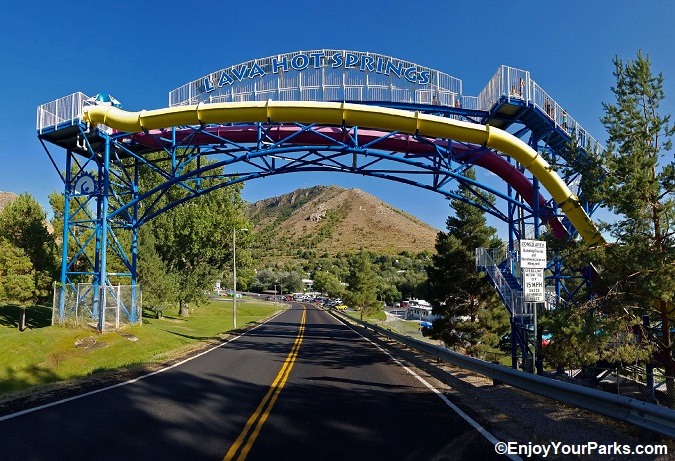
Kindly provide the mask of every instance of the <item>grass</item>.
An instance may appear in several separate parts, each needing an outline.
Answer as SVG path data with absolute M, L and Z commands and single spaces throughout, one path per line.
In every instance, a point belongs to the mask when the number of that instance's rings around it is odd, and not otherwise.
M 377 312 L 364 316 L 364 321 L 379 323 L 385 320 L 386 320 L 386 314 L 382 311 L 377 311 Z
M 51 325 L 51 307 L 36 306 L 27 308 L 27 329 L 21 333 L 18 329 L 19 306 L 0 306 L 0 337 L 3 347 L 0 363 L 0 395 L 35 386 L 87 376 L 101 372 L 135 365 L 159 363 L 178 357 L 206 341 L 220 338 L 233 328 L 232 305 L 231 301 L 215 301 L 191 310 L 189 318 L 167 315 L 163 319 L 145 318 L 143 324 L 125 327 L 121 332 L 112 331 L 100 333 L 88 328 L 74 329 Z M 279 309 L 279 305 L 243 299 L 237 303 L 237 319 L 239 327 L 254 323 L 272 314 Z M 103 347 L 75 348 L 76 341 L 85 339 Z M 139 339 L 131 341 L 120 333 L 129 334 Z

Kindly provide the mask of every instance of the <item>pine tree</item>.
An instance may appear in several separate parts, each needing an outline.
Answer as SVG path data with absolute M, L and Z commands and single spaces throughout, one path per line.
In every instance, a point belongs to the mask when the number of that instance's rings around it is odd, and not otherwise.
M 588 198 L 604 205 L 618 216 L 615 222 L 601 224 L 602 228 L 612 236 L 612 242 L 589 246 L 581 243 L 571 252 L 569 263 L 582 267 L 591 261 L 600 274 L 593 286 L 594 299 L 574 312 L 560 314 L 569 317 L 568 324 L 595 323 L 596 328 L 586 332 L 586 340 L 597 345 L 594 350 L 579 349 L 579 360 L 585 361 L 594 355 L 602 359 L 620 361 L 650 360 L 653 355 L 665 369 L 669 406 L 675 407 L 675 362 L 673 358 L 673 319 L 675 315 L 675 226 L 672 219 L 675 208 L 675 162 L 662 163 L 663 153 L 671 149 L 671 138 L 675 131 L 670 125 L 670 115 L 662 116 L 657 112 L 664 97 L 663 74 L 653 75 L 650 59 L 638 51 L 636 59 L 625 62 L 616 56 L 614 60 L 616 84 L 612 89 L 615 103 L 603 103 L 604 115 L 601 120 L 609 134 L 607 151 L 589 152 L 579 161 L 585 164 L 582 186 Z M 640 328 L 645 314 L 659 327 L 657 331 Z M 636 331 L 641 329 L 638 343 L 634 340 Z
M 32 300 L 34 292 L 33 267 L 30 261 L 24 250 L 13 245 L 6 240 L 0 240 L 0 301 L 20 304 L 23 307 Z
M 427 269 L 428 279 L 426 290 L 426 297 L 433 307 L 433 313 L 444 316 L 433 322 L 433 326 L 427 333 L 433 338 L 442 340 L 448 347 L 465 350 L 470 353 L 497 347 L 500 337 L 509 330 L 508 312 L 500 301 L 496 292 L 482 273 L 477 272 L 475 268 L 475 249 L 479 247 L 493 248 L 503 246 L 497 237 L 495 228 L 488 226 L 483 211 L 466 202 L 458 199 L 453 199 L 450 206 L 455 211 L 454 216 L 449 216 L 446 221 L 447 232 L 439 232 L 437 236 L 436 253 Z M 472 191 L 461 184 L 459 194 L 468 199 L 478 192 Z M 475 180 L 474 170 L 468 170 L 466 176 Z M 490 200 L 490 196 L 484 195 L 485 200 Z
M 22 331 L 26 328 L 26 305 L 33 301 L 36 287 L 34 268 L 24 250 L 13 245 L 7 240 L 0 238 L 0 302 L 16 303 L 20 305 L 20 312 L 18 322 L 19 329 Z
M 369 255 L 365 251 L 351 257 L 349 261 L 349 274 L 346 281 L 348 285 L 345 300 L 349 306 L 360 311 L 361 318 L 363 318 L 364 313 L 368 314 L 376 311 L 382 308 L 382 304 L 377 299 L 377 278 L 372 266 L 372 262 Z
M 27 193 L 23 193 L 13 200 L 0 212 L 0 237 L 4 238 L 13 246 L 22 250 L 31 263 L 33 280 L 33 291 L 32 302 L 36 303 L 41 299 L 45 299 L 50 293 L 56 270 L 55 247 L 54 240 L 46 226 L 46 213 L 35 199 Z
M 602 278 L 611 286 L 621 286 L 616 295 L 630 305 L 638 316 L 644 313 L 657 318 L 661 323 L 661 329 L 654 337 L 668 380 L 669 406 L 675 407 L 675 362 L 673 358 L 673 334 L 670 330 L 675 314 L 675 241 L 672 236 L 675 231 L 671 218 L 675 209 L 675 163 L 660 164 L 663 152 L 671 149 L 671 138 L 675 130 L 670 124 L 670 115 L 662 116 L 657 112 L 664 97 L 662 74 L 653 76 L 650 60 L 639 51 L 635 60 L 625 63 L 617 57 L 614 61 L 617 84 L 612 90 L 616 98 L 616 104 L 602 104 L 606 115 L 601 119 L 609 134 L 609 144 L 605 164 L 609 172 L 602 186 L 604 203 L 622 218 L 608 227 L 617 241 L 606 253 L 608 261 Z

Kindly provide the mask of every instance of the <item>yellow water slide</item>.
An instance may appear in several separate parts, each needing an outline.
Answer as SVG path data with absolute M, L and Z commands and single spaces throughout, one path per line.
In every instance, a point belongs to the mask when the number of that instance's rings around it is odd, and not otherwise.
M 186 125 L 256 122 L 301 123 L 308 124 L 357 126 L 441 138 L 485 146 L 503 153 L 517 161 L 533 174 L 558 204 L 582 238 L 591 243 L 603 241 L 601 235 L 575 196 L 548 163 L 533 149 L 518 138 L 502 130 L 489 126 L 453 120 L 448 118 L 416 112 L 357 104 L 343 103 L 296 101 L 269 101 L 213 103 L 136 112 L 129 112 L 110 106 L 85 106 L 83 118 L 89 124 L 103 124 L 120 131 L 135 132 Z

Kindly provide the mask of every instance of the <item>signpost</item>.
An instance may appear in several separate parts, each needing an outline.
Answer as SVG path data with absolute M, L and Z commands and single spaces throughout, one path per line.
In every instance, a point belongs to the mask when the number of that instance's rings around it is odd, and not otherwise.
M 547 264 L 546 249 L 546 242 L 534 240 L 520 240 L 520 262 L 522 274 L 523 298 L 523 303 L 529 302 L 534 303 L 541 303 L 545 302 L 545 286 L 543 272 Z M 533 361 L 533 370 L 536 370 L 536 349 L 540 346 L 535 344 L 538 338 L 537 323 L 537 305 L 535 304 L 533 311 L 533 323 L 534 327 L 535 347 L 532 355 Z
M 545 302 L 545 290 L 544 285 L 543 270 L 541 269 L 522 268 L 523 302 Z

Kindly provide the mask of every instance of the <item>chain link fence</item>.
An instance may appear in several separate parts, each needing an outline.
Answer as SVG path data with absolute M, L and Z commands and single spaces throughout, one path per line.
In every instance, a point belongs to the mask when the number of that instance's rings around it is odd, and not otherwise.
M 73 327 L 89 326 L 96 329 L 105 330 L 118 329 L 124 325 L 141 323 L 142 311 L 142 294 L 140 285 L 107 285 L 103 287 L 96 285 L 82 283 L 82 284 L 54 287 L 52 315 L 52 325 L 63 325 Z M 98 306 L 104 306 L 103 310 Z
M 633 364 L 623 364 L 617 367 L 609 366 L 592 366 L 581 369 L 567 369 L 555 374 L 556 378 L 575 383 L 582 383 L 587 386 L 596 387 L 605 391 L 647 402 L 659 404 L 675 408 L 675 385 L 668 389 L 668 380 L 675 380 L 675 377 L 667 376 L 661 368 L 653 367 L 653 388 L 649 383 L 647 368 L 644 363 L 635 363 Z
M 667 381 L 675 379 L 675 377 L 669 377 L 665 375 L 662 369 L 655 368 L 653 371 L 653 380 L 654 386 L 652 389 L 648 384 L 647 370 L 644 364 L 633 364 L 631 365 L 625 365 L 612 369 L 605 370 L 599 384 L 602 389 L 610 392 L 644 401 L 653 402 L 657 402 L 660 404 L 672 406 L 675 401 L 675 389 L 668 390 Z
M 415 338 L 416 339 L 423 339 L 422 331 L 422 327 L 418 323 L 418 322 L 402 320 L 398 318 L 391 316 L 387 316 L 387 320 L 383 324 L 391 329 L 398 332 Z
M 666 376 L 663 370 L 658 370 L 654 370 L 654 377 L 655 385 L 654 392 L 656 400 L 660 403 L 666 404 L 671 408 L 675 408 L 675 376 Z M 668 382 L 673 383 L 668 390 Z

